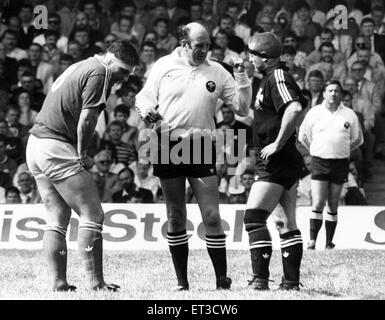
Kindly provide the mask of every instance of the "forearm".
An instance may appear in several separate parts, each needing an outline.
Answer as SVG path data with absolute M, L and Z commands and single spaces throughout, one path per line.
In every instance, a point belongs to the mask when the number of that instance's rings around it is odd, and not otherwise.
M 81 112 L 77 128 L 77 135 L 78 139 L 77 146 L 78 156 L 86 156 L 88 148 L 92 139 L 98 119 L 98 111 L 93 109 L 86 109 Z
M 252 97 L 252 93 L 251 82 L 249 78 L 247 76 L 245 72 L 241 73 L 234 72 L 234 76 L 236 81 L 236 88 L 238 99 L 238 108 L 234 112 L 240 116 L 246 116 L 249 114 Z
M 280 150 L 283 147 L 287 141 L 293 134 L 295 130 L 301 119 L 302 112 L 302 108 L 298 101 L 294 101 L 289 104 L 284 113 L 281 124 L 281 127 L 275 142 Z

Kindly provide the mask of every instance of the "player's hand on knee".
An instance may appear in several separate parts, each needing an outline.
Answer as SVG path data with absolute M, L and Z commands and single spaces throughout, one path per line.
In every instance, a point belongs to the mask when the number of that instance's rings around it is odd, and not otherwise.
M 87 169 L 87 170 L 92 168 L 94 164 L 94 159 L 87 155 L 83 156 L 80 156 L 79 160 L 81 165 L 86 169 Z

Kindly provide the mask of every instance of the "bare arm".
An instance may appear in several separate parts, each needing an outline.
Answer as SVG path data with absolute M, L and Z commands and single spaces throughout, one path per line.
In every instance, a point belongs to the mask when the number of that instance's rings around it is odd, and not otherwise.
M 88 108 L 81 111 L 77 128 L 77 135 L 78 139 L 77 146 L 78 155 L 81 161 L 87 157 L 87 151 L 93 136 L 98 119 L 99 115 L 98 108 Z

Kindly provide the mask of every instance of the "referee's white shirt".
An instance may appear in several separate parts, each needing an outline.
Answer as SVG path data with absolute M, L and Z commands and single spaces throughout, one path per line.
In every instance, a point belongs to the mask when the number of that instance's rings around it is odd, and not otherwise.
M 245 73 L 234 73 L 235 79 L 217 62 L 208 60 L 199 66 L 191 66 L 185 58 L 181 56 L 181 47 L 177 47 L 171 54 L 161 58 L 155 63 L 143 88 L 136 96 L 136 109 L 144 119 L 150 107 L 159 106 L 158 111 L 163 118 L 161 122 L 162 126 L 167 125 L 170 132 L 177 130 L 181 137 L 188 137 L 195 131 L 204 129 L 215 130 L 214 117 L 218 98 L 229 106 L 239 115 L 244 116 L 249 113 L 252 93 L 251 82 Z
M 352 109 L 346 107 L 341 104 L 334 113 L 327 108 L 325 100 L 323 103 L 312 108 L 308 111 L 302 124 L 300 127 L 298 139 L 303 145 L 309 149 L 310 155 L 326 159 L 340 159 L 349 158 L 351 151 L 359 147 L 363 142 L 363 137 L 362 132 L 357 115 Z

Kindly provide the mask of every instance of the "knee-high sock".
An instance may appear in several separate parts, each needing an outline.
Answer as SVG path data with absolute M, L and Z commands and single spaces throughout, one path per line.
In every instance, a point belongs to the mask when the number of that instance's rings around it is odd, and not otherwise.
M 281 249 L 283 266 L 284 278 L 290 281 L 299 281 L 300 275 L 300 268 L 303 252 L 303 244 L 300 230 L 294 230 L 280 235 L 281 241 Z
M 310 218 L 310 240 L 312 240 L 316 241 L 319 231 L 320 230 L 322 226 L 323 218 L 322 211 L 319 211 L 313 210 L 311 215 Z
M 224 233 L 220 235 L 206 235 L 206 246 L 214 268 L 217 281 L 219 281 L 220 277 L 227 275 L 227 271 L 226 248 L 226 237 Z
M 184 231 L 174 233 L 168 232 L 167 235 L 168 242 L 171 255 L 178 282 L 178 286 L 179 285 L 183 286 L 188 285 L 187 268 L 189 247 L 188 249 L 188 236 L 185 229 Z
M 67 265 L 67 254 L 66 235 L 67 229 L 55 226 L 47 226 L 44 233 L 43 242 L 44 251 L 48 262 L 49 270 L 50 275 L 52 279 L 52 286 L 53 290 L 62 289 L 60 288 L 67 285 L 66 275 Z
M 89 289 L 97 289 L 104 285 L 103 270 L 103 249 L 102 226 L 103 225 L 91 222 L 81 222 L 78 229 L 78 246 L 81 257 L 85 263 L 86 277 Z
M 251 260 L 253 275 L 259 278 L 268 280 L 270 274 L 269 271 L 269 265 L 272 253 L 272 241 L 270 233 L 267 227 L 263 226 L 258 228 L 256 227 L 248 229 L 249 240 Z
M 335 233 L 335 232 L 337 224 L 338 218 L 337 212 L 333 213 L 328 212 L 326 216 L 325 222 L 326 236 L 326 245 L 331 244 Z

